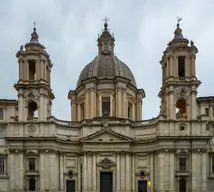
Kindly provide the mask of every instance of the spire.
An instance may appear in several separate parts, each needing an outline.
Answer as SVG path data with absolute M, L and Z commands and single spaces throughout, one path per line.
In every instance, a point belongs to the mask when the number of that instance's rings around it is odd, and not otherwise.
M 106 23 L 110 20 L 106 17 L 103 19 L 104 23 L 104 31 L 108 31 L 108 23 Z
M 39 44 L 38 37 L 39 39 L 39 37 L 36 31 L 36 25 L 35 27 L 36 23 L 34 22 L 33 34 L 32 32 L 31 37 L 30 43 L 34 43 Z
M 106 23 L 110 20 L 106 17 L 103 19 L 104 23 L 104 28 L 101 35 L 98 35 L 98 39 L 97 39 L 99 51 L 99 55 L 112 55 L 114 52 L 114 41 L 115 41 L 113 33 L 112 35 L 111 35 L 108 28 L 108 23 Z

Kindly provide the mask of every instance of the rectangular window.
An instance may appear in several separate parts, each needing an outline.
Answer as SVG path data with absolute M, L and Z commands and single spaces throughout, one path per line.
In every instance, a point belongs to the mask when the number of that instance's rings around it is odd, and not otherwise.
M 4 145 L 4 127 L 0 126 L 0 145 Z
M 186 158 L 180 158 L 179 161 L 179 170 L 181 171 L 185 171 L 186 169 Z
M 35 168 L 36 160 L 35 158 L 29 158 L 29 170 L 34 171 L 36 167 Z
M 0 157 L 0 174 L 5 173 L 5 158 L 4 157 Z
M 185 77 L 185 56 L 179 56 L 178 59 L 178 76 L 181 77 Z
M 214 104 L 212 107 L 212 116 L 214 116 Z
M 0 120 L 3 120 L 4 118 L 4 112 L 3 108 L 0 108 Z
M 102 115 L 110 115 L 110 97 L 103 97 L 102 100 Z
M 212 155 L 212 171 L 214 174 L 214 155 Z
M 205 108 L 205 115 L 208 116 L 209 116 L 209 108 Z

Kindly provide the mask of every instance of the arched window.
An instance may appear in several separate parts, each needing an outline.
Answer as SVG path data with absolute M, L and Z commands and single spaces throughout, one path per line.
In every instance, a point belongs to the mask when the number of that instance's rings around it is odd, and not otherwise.
M 30 178 L 29 181 L 29 191 L 36 191 L 36 180 L 34 178 Z
M 133 119 L 133 104 L 129 102 L 128 103 L 128 117 L 129 119 Z
M 30 60 L 28 61 L 29 65 L 29 80 L 33 81 L 36 80 L 36 64 L 35 60 Z
M 178 99 L 176 103 L 176 118 L 179 119 L 187 118 L 186 103 L 186 101 L 182 98 L 180 99 Z
M 38 107 L 36 103 L 37 102 L 31 101 L 28 105 L 28 117 L 32 118 L 37 117 L 38 117 Z
M 110 105 L 111 107 L 110 97 L 102 97 L 102 115 L 110 115 Z

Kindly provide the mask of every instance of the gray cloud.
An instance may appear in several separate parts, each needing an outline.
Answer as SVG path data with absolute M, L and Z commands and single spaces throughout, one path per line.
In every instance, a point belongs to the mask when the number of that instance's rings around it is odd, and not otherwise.
M 52 72 L 52 88 L 56 97 L 53 103 L 53 115 L 62 119 L 70 119 L 70 106 L 67 96 L 69 90 L 75 88 L 79 74 L 85 65 L 91 61 L 97 54 L 97 34 L 101 32 L 103 27 L 102 19 L 106 16 L 110 17 L 109 25 L 110 31 L 115 33 L 116 42 L 116 55 L 130 67 L 134 74 L 139 88 L 144 88 L 147 96 L 144 101 L 143 114 L 143 119 L 154 117 L 158 114 L 160 101 L 157 95 L 160 89 L 161 83 L 161 67 L 159 62 L 168 42 L 173 38 L 173 34 L 176 26 L 176 16 L 184 17 L 180 25 L 183 30 L 183 35 L 189 39 L 194 41 L 199 50 L 197 58 L 197 76 L 203 83 L 199 89 L 198 96 L 214 95 L 213 85 L 214 77 L 213 73 L 214 69 L 212 49 L 213 43 L 214 25 L 213 21 L 214 17 L 214 2 L 211 0 L 188 0 L 173 1 L 165 0 L 160 1 L 150 0 L 117 0 L 119 1 L 111 0 L 106 1 L 96 0 L 91 1 L 85 0 L 62 1 L 52 0 L 39 0 L 35 1 L 21 0 L 17 1 L 11 0 L 1 2 L 0 11 L 0 59 L 0 75 L 1 79 L 0 84 L 1 89 L 0 98 L 12 99 L 16 98 L 16 92 L 12 85 L 17 82 L 18 74 L 18 65 L 15 54 L 19 49 L 20 45 L 29 41 L 33 26 L 33 22 L 36 21 L 37 29 L 41 41 L 46 47 L 54 65 Z

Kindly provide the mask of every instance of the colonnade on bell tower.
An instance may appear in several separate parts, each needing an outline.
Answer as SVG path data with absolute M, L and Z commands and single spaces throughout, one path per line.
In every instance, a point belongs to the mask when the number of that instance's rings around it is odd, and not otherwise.
M 163 54 L 162 60 L 159 62 L 162 66 L 162 87 L 159 96 L 161 99 L 161 110 L 160 114 L 164 117 L 168 119 L 196 119 L 197 113 L 197 105 L 196 101 L 197 93 L 197 89 L 201 82 L 197 79 L 196 75 L 195 66 L 196 55 L 198 51 L 193 42 L 191 41 L 189 45 L 189 40 L 183 37 L 182 31 L 178 23 L 175 31 L 173 40 L 169 42 L 167 47 Z
M 26 121 L 30 119 L 33 120 L 46 121 L 47 117 L 51 116 L 51 111 L 52 101 L 54 98 L 51 88 L 51 69 L 52 65 L 48 54 L 46 51 L 44 46 L 40 43 L 38 39 L 39 37 L 36 31 L 36 29 L 34 26 L 33 34 L 32 32 L 30 42 L 25 44 L 25 49 L 22 45 L 16 55 L 18 59 L 19 67 L 19 77 L 18 82 L 14 85 L 18 93 L 18 121 Z

